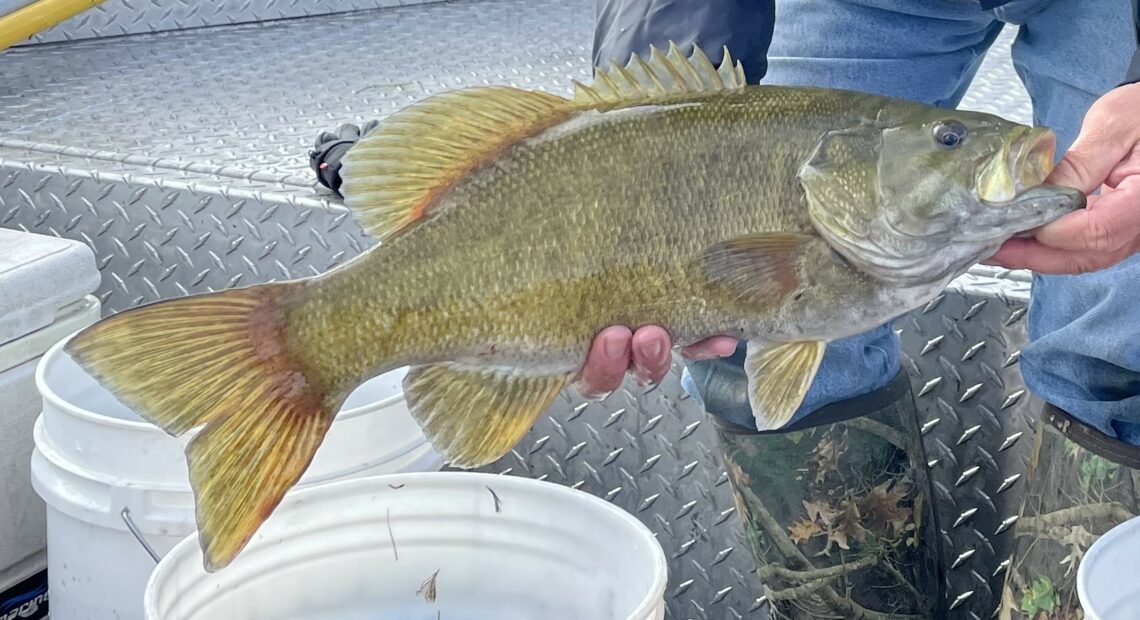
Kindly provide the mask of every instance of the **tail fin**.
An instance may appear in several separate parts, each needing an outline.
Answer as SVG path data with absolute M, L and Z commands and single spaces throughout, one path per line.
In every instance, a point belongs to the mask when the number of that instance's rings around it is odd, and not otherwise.
M 196 506 L 199 541 L 205 555 L 205 568 L 211 572 L 226 566 L 239 553 L 308 466 L 346 394 L 324 394 L 320 377 L 308 377 L 296 364 L 283 339 L 283 310 L 279 302 L 291 284 L 273 284 L 160 302 L 110 316 L 76 335 L 66 350 L 100 382 L 145 419 L 175 436 L 205 424 L 186 451 Z

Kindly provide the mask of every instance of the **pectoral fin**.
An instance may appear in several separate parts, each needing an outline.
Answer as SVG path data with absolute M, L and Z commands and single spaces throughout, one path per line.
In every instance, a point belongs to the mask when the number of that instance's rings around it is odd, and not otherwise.
M 749 342 L 745 364 L 749 387 L 749 397 L 757 429 L 762 431 L 776 429 L 785 425 L 800 406 L 819 367 L 827 344 L 821 341 L 803 341 L 766 346 Z
M 735 291 L 740 298 L 767 304 L 775 302 L 797 288 L 800 284 L 796 268 L 798 257 L 814 237 L 793 233 L 763 233 L 743 236 L 723 241 L 708 248 L 703 254 L 703 264 L 706 276 L 712 282 L 726 286 Z
M 549 375 L 528 375 L 509 369 L 487 368 L 466 368 L 449 363 L 412 368 L 405 377 L 404 386 L 407 401 L 414 419 L 418 422 L 431 443 L 450 465 L 461 468 L 475 468 L 490 463 L 507 453 L 519 441 L 572 378 L 571 374 Z

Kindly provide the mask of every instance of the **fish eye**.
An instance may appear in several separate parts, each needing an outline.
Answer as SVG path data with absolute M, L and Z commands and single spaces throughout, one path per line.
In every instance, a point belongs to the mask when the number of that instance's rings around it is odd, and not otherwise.
M 965 140 L 967 133 L 966 127 L 961 123 L 957 121 L 946 121 L 937 125 L 934 130 L 934 137 L 936 142 L 940 145 L 947 148 L 956 148 Z

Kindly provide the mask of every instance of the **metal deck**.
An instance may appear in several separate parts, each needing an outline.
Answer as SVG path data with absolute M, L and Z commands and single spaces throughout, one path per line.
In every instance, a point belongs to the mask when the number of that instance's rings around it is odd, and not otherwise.
M 381 117 L 428 94 L 465 85 L 495 83 L 568 93 L 571 78 L 588 79 L 594 8 L 589 0 L 465 0 L 352 13 L 19 47 L 0 58 L 0 226 L 80 239 L 94 247 L 104 279 L 99 293 L 107 313 L 168 297 L 321 272 L 364 250 L 372 243 L 342 207 L 318 191 L 306 155 L 319 131 Z M 668 618 L 762 618 L 764 606 L 708 420 L 692 401 L 684 397 L 675 373 L 648 395 L 621 390 L 599 405 L 568 398 L 557 403 L 512 454 L 487 470 L 565 483 L 606 498 L 636 515 L 657 532 L 669 558 Z M 1016 368 L 1028 276 L 982 267 L 957 281 L 944 297 L 900 322 L 906 361 L 920 403 L 928 460 L 947 516 L 978 508 L 973 518 L 944 534 L 959 560 L 947 580 L 956 618 L 989 618 L 1000 595 L 1000 562 L 1009 547 L 997 527 L 1016 512 L 1017 483 L 1029 445 L 1028 402 Z M 1029 122 L 1029 102 L 1008 61 L 1009 35 L 1002 36 L 962 106 Z M 66 24 L 40 38 L 45 41 L 104 34 L 92 21 Z M 173 19 L 182 4 L 162 17 L 142 10 L 132 31 L 165 30 L 144 15 Z

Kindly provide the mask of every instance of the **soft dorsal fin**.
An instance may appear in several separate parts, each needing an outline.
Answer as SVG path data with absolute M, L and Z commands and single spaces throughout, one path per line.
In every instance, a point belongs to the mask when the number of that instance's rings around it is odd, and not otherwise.
M 433 95 L 391 115 L 354 145 L 343 158 L 341 172 L 344 201 L 367 232 L 383 241 L 399 233 L 426 216 L 439 196 L 475 170 L 491 161 L 506 148 L 562 121 L 577 111 L 569 100 L 552 94 L 498 86 L 479 86 Z
M 746 85 L 742 64 L 734 62 L 727 47 L 724 48 L 723 60 L 719 68 L 715 67 L 699 47 L 694 44 L 692 53 L 686 58 L 676 43 L 670 42 L 667 55 L 652 45 L 648 61 L 635 53 L 623 68 L 611 62 L 609 70 L 596 67 L 594 83 L 588 86 L 574 80 L 575 95 L 573 104 L 586 108 L 598 108 L 664 101 L 681 96 L 690 97 L 704 93 L 709 94 L 742 88 Z

